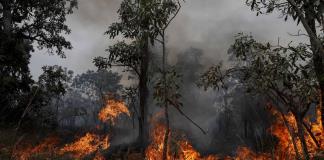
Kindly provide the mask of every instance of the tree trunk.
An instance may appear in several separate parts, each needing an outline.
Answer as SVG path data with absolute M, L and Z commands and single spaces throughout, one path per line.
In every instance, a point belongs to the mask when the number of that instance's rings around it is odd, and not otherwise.
M 324 58 L 324 53 L 323 46 L 319 46 L 317 42 L 318 39 L 314 39 L 318 37 L 314 37 L 310 36 L 310 40 L 311 48 L 313 55 L 313 61 L 316 75 L 318 83 L 319 83 L 320 94 L 320 103 L 319 103 L 321 110 L 321 117 L 322 127 L 324 124 L 324 103 L 323 105 L 324 96 L 321 95 L 324 95 L 324 66 L 323 62 Z M 316 26 L 316 21 L 312 13 L 310 13 L 310 10 L 306 8 L 305 17 L 307 24 L 310 29 L 314 34 L 315 35 L 317 35 Z
M 284 123 L 287 128 L 290 135 L 292 139 L 293 146 L 295 151 L 296 157 L 297 160 L 301 160 L 301 158 L 299 154 L 296 142 L 297 142 L 295 134 L 294 129 L 292 129 L 292 128 L 289 124 L 286 118 L 282 112 L 280 112 L 281 115 L 284 121 Z
M 163 149 L 163 153 L 162 160 L 167 160 L 168 148 L 168 139 L 170 130 L 169 121 L 168 109 L 167 94 L 167 90 L 166 73 L 166 56 L 165 39 L 165 32 L 163 29 L 162 34 L 162 51 L 163 53 L 162 60 L 163 80 L 163 88 L 164 106 L 165 112 L 166 126 L 166 130 L 164 138 Z
M 301 142 L 303 152 L 305 160 L 310 160 L 310 158 L 307 145 L 304 134 L 303 122 L 303 118 L 301 116 L 297 116 L 297 118 L 295 115 L 295 117 L 297 124 L 298 136 Z
M 167 160 L 168 150 L 168 144 L 170 131 L 169 118 L 168 111 L 168 107 L 166 103 L 165 109 L 165 113 L 166 125 L 166 129 L 164 137 L 163 147 L 163 151 L 162 160 Z
M 141 69 L 139 80 L 139 89 L 140 103 L 140 107 L 139 126 L 139 142 L 141 143 L 141 147 L 145 148 L 147 144 L 149 130 L 148 132 L 148 128 L 149 129 L 147 121 L 147 114 L 148 116 L 147 110 L 148 110 L 147 106 L 148 86 L 147 88 L 148 76 L 149 56 L 148 42 L 148 38 L 145 38 L 143 44 L 142 53 L 141 66 L 140 71 Z

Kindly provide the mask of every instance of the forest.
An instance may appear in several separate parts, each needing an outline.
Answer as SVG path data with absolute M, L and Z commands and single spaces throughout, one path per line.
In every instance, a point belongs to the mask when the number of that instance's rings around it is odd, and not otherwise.
M 324 160 L 324 0 L 121 0 L 0 0 L 0 160 Z

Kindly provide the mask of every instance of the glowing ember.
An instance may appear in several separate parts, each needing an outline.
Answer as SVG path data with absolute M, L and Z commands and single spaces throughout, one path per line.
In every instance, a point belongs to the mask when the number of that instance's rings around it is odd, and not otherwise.
M 60 150 L 60 154 L 71 153 L 72 153 L 74 158 L 81 158 L 85 156 L 95 152 L 101 149 L 105 150 L 109 148 L 110 145 L 108 136 L 104 137 L 106 138 L 100 138 L 102 137 L 93 134 L 87 133 L 86 135 L 75 142 L 67 145 Z
M 117 117 L 122 114 L 126 114 L 126 115 L 130 116 L 130 113 L 124 102 L 112 99 L 109 99 L 107 102 L 106 106 L 99 112 L 98 117 L 102 122 L 106 122 L 109 121 L 114 124 Z

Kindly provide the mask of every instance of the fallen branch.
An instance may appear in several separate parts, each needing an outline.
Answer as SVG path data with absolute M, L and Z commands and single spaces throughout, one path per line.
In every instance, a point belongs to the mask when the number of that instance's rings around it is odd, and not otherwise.
M 206 135 L 208 133 L 194 121 L 188 116 L 180 109 L 180 104 L 176 103 L 169 99 L 168 98 L 168 102 L 173 105 L 175 109 L 176 108 L 178 112 L 188 120 L 194 125 L 202 131 L 202 133 Z

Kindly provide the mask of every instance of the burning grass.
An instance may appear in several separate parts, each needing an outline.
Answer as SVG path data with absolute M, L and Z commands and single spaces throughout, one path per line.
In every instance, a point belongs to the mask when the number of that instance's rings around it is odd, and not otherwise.
M 246 147 L 239 147 L 236 152 L 236 156 L 232 157 L 228 156 L 210 155 L 204 156 L 196 150 L 190 142 L 182 136 L 178 140 L 172 137 L 176 131 L 171 131 L 169 135 L 169 140 L 167 148 L 167 160 L 218 160 L 222 159 L 227 160 L 268 160 L 273 159 L 277 160 L 296 159 L 296 153 L 294 148 L 292 135 L 297 134 L 297 127 L 295 119 L 291 113 L 283 115 L 272 107 L 270 110 L 275 119 L 272 125 L 268 130 L 270 134 L 274 135 L 278 141 L 275 147 L 271 153 L 257 153 Z M 110 149 L 110 140 L 108 134 L 104 135 L 91 133 L 87 133 L 83 136 L 78 138 L 73 142 L 69 144 L 63 144 L 58 136 L 50 136 L 42 140 L 42 142 L 37 144 L 31 145 L 28 141 L 17 144 L 14 149 L 7 147 L 4 145 L 0 145 L 0 154 L 7 153 L 7 158 L 12 157 L 17 160 L 42 159 L 88 159 L 90 154 L 93 160 L 105 160 L 105 156 L 101 153 Z M 321 124 L 320 115 L 320 110 L 318 109 L 315 121 L 310 121 L 310 117 L 305 119 L 305 125 L 309 126 L 309 129 L 314 136 L 312 138 L 309 132 L 305 132 L 305 137 L 310 154 L 312 158 L 324 156 L 319 154 L 324 151 L 324 131 Z M 163 143 L 166 130 L 165 125 L 155 120 L 152 120 L 154 127 L 151 132 L 151 144 L 146 148 L 145 153 L 146 160 L 158 160 L 162 159 L 163 147 L 164 149 Z M 129 115 L 129 111 L 123 102 L 116 100 L 109 100 L 106 105 L 101 111 L 98 116 L 99 119 L 103 121 L 111 121 L 113 125 L 120 114 L 124 114 Z M 141 154 L 133 153 L 127 153 L 122 157 L 127 157 L 127 159 L 144 159 Z M 300 140 L 296 137 L 296 141 L 298 153 L 302 156 L 302 149 Z M 287 124 L 285 124 L 285 120 L 291 128 L 292 134 L 287 128 Z M 155 117 L 160 118 L 162 114 L 158 113 Z M 315 138 L 318 144 L 316 144 L 314 138 Z
M 108 149 L 110 145 L 109 138 L 110 137 L 106 136 L 103 138 L 97 135 L 89 133 L 86 134 L 86 135 L 80 138 L 76 141 L 70 144 L 65 145 L 62 149 L 61 147 L 59 154 L 63 155 L 61 154 L 71 153 L 73 158 L 77 158 L 78 159 L 83 158 L 86 156 L 95 152 L 98 152 L 97 154 L 99 154 L 99 150 L 106 150 Z
M 271 108 L 271 112 L 275 118 L 274 122 L 268 130 L 270 134 L 274 135 L 278 140 L 278 142 L 274 149 L 273 153 L 256 153 L 250 149 L 246 147 L 239 147 L 236 152 L 236 156 L 235 157 L 211 155 L 204 157 L 196 150 L 194 148 L 190 142 L 186 140 L 179 140 L 174 143 L 168 143 L 167 156 L 168 160 L 216 160 L 220 159 L 243 160 L 277 160 L 296 159 L 296 153 L 294 149 L 292 138 L 291 134 L 288 129 L 283 118 L 287 120 L 288 124 L 291 128 L 294 136 L 296 136 L 297 132 L 297 125 L 294 116 L 290 113 L 282 117 L 280 113 L 273 108 Z M 318 147 L 314 140 L 309 133 L 305 132 L 305 137 L 309 151 L 309 153 L 314 160 L 316 156 L 317 157 L 322 157 L 324 160 L 324 156 L 319 154 L 324 151 L 324 131 L 322 127 L 320 118 L 321 112 L 318 108 L 315 122 L 311 122 L 308 117 L 305 121 L 305 124 L 309 124 L 310 129 L 319 145 Z M 151 132 L 151 136 L 152 142 L 148 147 L 145 152 L 146 158 L 149 160 L 160 160 L 162 156 L 164 146 L 163 145 L 164 136 L 166 129 L 163 124 L 157 124 Z M 296 137 L 298 154 L 302 155 L 302 149 L 300 140 Z M 176 146 L 176 149 L 173 147 Z

